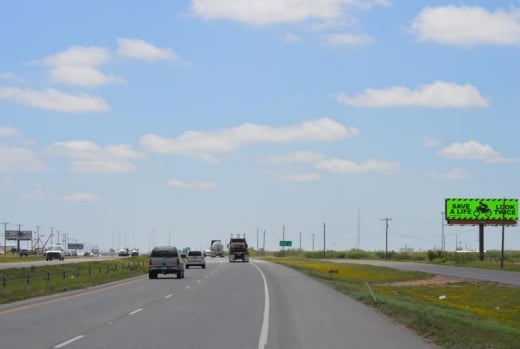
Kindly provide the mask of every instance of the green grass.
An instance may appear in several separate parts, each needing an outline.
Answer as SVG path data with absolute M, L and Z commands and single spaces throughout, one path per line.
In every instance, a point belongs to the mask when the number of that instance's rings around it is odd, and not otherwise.
M 388 251 L 386 260 L 395 261 L 440 264 L 446 265 L 459 266 L 511 271 L 520 271 L 520 251 L 505 251 L 503 266 L 501 251 L 492 250 L 486 252 L 484 261 L 480 261 L 478 253 L 459 253 L 435 250 L 402 253 L 393 251 Z M 368 260 L 385 260 L 385 251 L 366 251 L 358 249 L 353 249 L 346 251 L 338 251 L 328 250 L 325 255 L 327 259 L 345 259 Z M 284 251 L 285 257 L 305 258 L 314 259 L 323 259 L 324 255 L 323 251 L 302 251 L 298 249 L 289 249 Z M 251 256 L 262 257 L 282 257 L 281 251 L 263 253 L 259 255 L 254 249 L 250 249 Z
M 405 286 L 397 286 L 393 282 L 418 280 L 430 278 L 432 274 L 402 271 L 381 267 L 352 264 L 339 264 L 307 259 L 285 258 L 269 258 L 270 261 L 289 266 L 326 283 L 349 296 L 371 306 L 413 330 L 443 348 L 455 349 L 470 348 L 515 348 L 519 346 L 520 332 L 520 288 L 485 282 L 469 282 L 439 285 Z M 375 299 L 370 294 L 367 283 L 373 291 Z
M 69 264 L 49 265 L 38 267 L 33 266 L 26 268 L 16 268 L 0 270 L 0 304 L 25 299 L 79 289 L 145 274 L 148 271 L 145 257 L 132 257 L 105 261 L 95 261 Z

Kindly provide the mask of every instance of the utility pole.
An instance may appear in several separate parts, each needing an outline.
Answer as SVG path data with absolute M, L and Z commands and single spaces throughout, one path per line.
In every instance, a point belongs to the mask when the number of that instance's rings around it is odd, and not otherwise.
M 40 245 L 40 236 L 39 231 L 40 225 L 38 225 L 36 226 L 37 230 L 37 242 L 36 249 L 39 249 Z
M 17 248 L 17 252 L 20 253 L 20 242 L 21 232 L 21 228 L 22 224 L 18 224 L 18 231 Z
M 283 225 L 282 234 L 282 240 L 285 241 L 285 225 Z M 285 250 L 285 246 L 282 246 L 282 257 L 284 257 L 285 253 L 284 255 Z
M 66 254 L 68 251 L 67 237 L 67 233 L 64 233 L 63 236 L 63 244 L 65 252 Z
M 299 234 L 299 247 L 300 253 L 302 251 L 301 242 L 301 231 Z
M 312 252 L 314 252 L 314 233 L 312 233 Z
M 49 227 L 51 228 L 51 232 L 50 237 L 51 241 L 51 245 L 53 245 L 53 226 Z
M 444 212 L 441 212 L 441 221 L 442 225 L 441 234 L 441 246 L 442 252 L 445 252 L 445 240 L 444 225 L 445 227 L 444 218 Z
M 360 218 L 360 211 L 358 208 L 357 231 L 357 249 L 360 249 Z
M 388 222 L 393 219 L 391 218 L 387 218 L 389 217 L 381 219 L 382 221 L 383 219 L 386 223 L 386 236 L 385 253 L 385 260 L 387 259 L 388 249 L 388 229 L 389 225 Z
M 266 254 L 265 253 L 265 233 L 266 233 L 264 228 L 263 235 L 263 242 L 262 255 Z
M 1 224 L 5 225 L 4 226 L 4 257 L 7 256 L 6 243 L 6 227 L 8 223 L 9 225 L 9 222 L 2 222 Z
M 257 242 L 256 246 L 257 252 L 258 253 L 259 251 L 259 230 L 257 226 L 256 238 Z
M 327 224 L 323 223 L 323 257 L 326 258 L 326 225 Z

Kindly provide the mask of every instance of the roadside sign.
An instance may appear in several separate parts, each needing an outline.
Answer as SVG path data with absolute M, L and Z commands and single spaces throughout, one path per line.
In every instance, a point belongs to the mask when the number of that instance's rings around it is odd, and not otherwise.
M 292 247 L 292 241 L 282 240 L 280 240 L 280 245 L 278 246 L 283 247 Z
M 450 198 L 445 200 L 445 216 L 448 223 L 463 224 L 473 224 L 477 223 L 490 224 L 516 224 L 518 217 L 518 199 L 509 199 L 461 198 Z
M 5 239 L 8 240 L 32 240 L 32 231 L 26 231 L 10 230 L 6 230 L 5 233 Z

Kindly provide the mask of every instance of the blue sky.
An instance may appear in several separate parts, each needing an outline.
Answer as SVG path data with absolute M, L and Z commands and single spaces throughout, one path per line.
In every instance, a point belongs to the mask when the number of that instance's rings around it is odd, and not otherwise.
M 303 249 L 311 250 L 313 234 L 316 249 L 323 248 L 323 222 L 326 226 L 328 249 L 385 249 L 385 218 L 389 216 L 389 249 L 404 248 L 427 249 L 440 248 L 445 197 L 518 198 L 520 168 L 519 113 L 520 69 L 520 1 L 481 1 L 289 0 L 94 1 L 13 1 L 0 4 L 0 219 L 9 229 L 38 230 L 46 241 L 52 231 L 88 246 L 147 249 L 165 243 L 206 249 L 211 239 L 228 239 L 231 234 L 247 234 L 251 246 L 256 246 L 257 231 L 266 233 L 266 249 L 276 249 L 285 225 L 285 238 L 298 247 L 301 232 Z M 478 248 L 478 226 L 445 226 L 446 248 Z M 500 249 L 501 227 L 486 227 L 486 249 Z M 520 250 L 520 229 L 506 227 L 506 248 Z

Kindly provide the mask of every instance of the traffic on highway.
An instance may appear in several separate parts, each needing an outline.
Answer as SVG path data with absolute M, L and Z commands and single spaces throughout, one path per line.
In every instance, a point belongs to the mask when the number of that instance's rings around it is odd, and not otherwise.
M 176 274 L 162 274 L 153 281 L 144 276 L 93 288 L 19 302 L 0 306 L 0 326 L 2 337 L 2 347 L 10 348 L 165 348 L 169 347 L 190 348 L 323 348 L 433 348 L 430 344 L 408 330 L 395 324 L 371 309 L 356 302 L 322 284 L 288 268 L 261 261 L 250 263 L 229 263 L 228 259 L 208 258 L 205 267 L 186 270 L 184 278 L 178 279 Z

